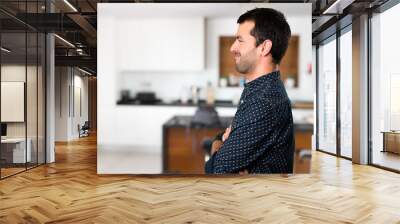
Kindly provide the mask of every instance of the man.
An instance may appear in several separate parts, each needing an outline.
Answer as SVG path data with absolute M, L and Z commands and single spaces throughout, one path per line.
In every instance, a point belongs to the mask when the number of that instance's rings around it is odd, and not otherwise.
M 286 51 L 291 33 L 290 28 L 283 14 L 273 9 L 265 8 L 256 8 L 241 15 L 237 21 L 239 25 L 235 40 L 230 50 L 233 54 L 238 72 L 244 75 L 247 82 L 242 93 L 238 108 L 231 125 L 223 135 L 217 136 L 212 145 L 211 156 L 204 167 L 207 174 L 244 173 L 293 173 L 294 141 L 293 122 L 290 102 L 280 77 L 278 66 Z

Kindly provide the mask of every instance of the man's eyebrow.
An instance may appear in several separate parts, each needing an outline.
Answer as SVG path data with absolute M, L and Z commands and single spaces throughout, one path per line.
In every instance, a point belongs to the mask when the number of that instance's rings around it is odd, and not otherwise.
M 236 35 L 236 39 L 243 39 L 242 36 L 238 35 Z

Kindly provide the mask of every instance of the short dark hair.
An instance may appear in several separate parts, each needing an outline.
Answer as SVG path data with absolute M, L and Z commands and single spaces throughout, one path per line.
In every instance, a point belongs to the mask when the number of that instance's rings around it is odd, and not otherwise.
M 276 10 L 269 8 L 255 8 L 255 9 L 248 11 L 240 16 L 236 22 L 240 24 L 246 21 L 253 21 L 255 24 L 254 28 L 251 30 L 250 34 L 255 37 L 256 41 L 256 46 L 258 46 L 266 40 L 271 40 L 272 44 L 271 55 L 275 64 L 279 64 L 285 53 L 288 47 L 288 43 L 291 35 L 290 27 L 286 20 L 285 16 L 280 12 Z

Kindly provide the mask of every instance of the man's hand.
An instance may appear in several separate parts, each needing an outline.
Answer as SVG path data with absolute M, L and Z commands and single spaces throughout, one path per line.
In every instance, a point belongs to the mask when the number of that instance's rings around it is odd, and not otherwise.
M 219 140 L 214 140 L 216 141 L 213 141 L 211 149 L 211 155 L 212 155 L 219 150 L 220 147 L 222 146 L 223 142 Z
M 231 131 L 231 126 L 227 127 L 229 128 L 226 128 L 225 132 L 222 137 L 222 140 L 224 143 L 229 136 Z
M 248 170 L 242 170 L 244 171 L 239 171 L 239 175 L 247 175 L 248 174 Z
M 212 155 L 218 151 L 222 145 L 224 141 L 228 138 L 231 131 L 231 126 L 229 126 L 225 131 L 222 137 L 222 141 L 218 141 L 220 140 L 213 141 L 211 151 L 211 155 Z

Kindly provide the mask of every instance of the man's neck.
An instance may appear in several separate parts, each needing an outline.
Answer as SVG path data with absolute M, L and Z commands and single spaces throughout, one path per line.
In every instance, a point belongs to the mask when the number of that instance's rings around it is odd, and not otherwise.
M 252 72 L 245 75 L 247 82 L 250 82 L 262 76 L 273 72 L 277 70 L 277 66 L 275 65 L 271 65 L 269 66 L 261 67 L 257 68 Z

